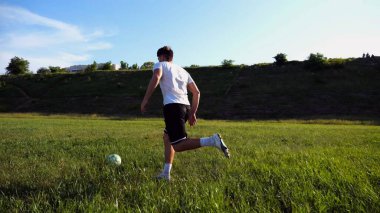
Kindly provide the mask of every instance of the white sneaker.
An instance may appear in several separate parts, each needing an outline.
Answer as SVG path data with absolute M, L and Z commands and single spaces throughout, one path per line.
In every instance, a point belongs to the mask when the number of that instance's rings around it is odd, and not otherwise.
M 216 147 L 222 151 L 227 158 L 230 158 L 230 155 L 229 150 L 223 140 L 220 134 L 218 133 L 216 133 L 212 136 L 214 141 L 215 147 Z
M 163 180 L 170 181 L 170 174 L 167 174 L 161 173 L 155 178 L 158 180 Z

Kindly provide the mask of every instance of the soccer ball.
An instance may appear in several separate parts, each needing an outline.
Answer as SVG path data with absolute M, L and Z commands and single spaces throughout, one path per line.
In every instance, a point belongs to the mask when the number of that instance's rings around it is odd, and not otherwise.
M 121 165 L 121 157 L 119 155 L 115 154 L 111 154 L 107 156 L 106 160 L 109 165 L 113 165 L 117 166 Z

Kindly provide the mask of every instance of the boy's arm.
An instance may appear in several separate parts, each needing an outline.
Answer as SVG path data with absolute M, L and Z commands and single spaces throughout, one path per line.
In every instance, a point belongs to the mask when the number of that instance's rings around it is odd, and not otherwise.
M 154 91 L 156 87 L 157 87 L 162 76 L 162 70 L 160 69 L 156 69 L 155 71 L 154 69 L 153 75 L 151 79 L 147 89 L 143 100 L 141 104 L 141 111 L 142 113 L 146 111 L 146 108 L 150 98 Z
M 197 120 L 196 118 L 196 114 L 199 104 L 200 96 L 200 92 L 195 82 L 191 82 L 193 83 L 188 84 L 188 89 L 192 94 L 192 103 L 190 112 L 189 121 L 190 126 L 191 126 L 195 125 Z

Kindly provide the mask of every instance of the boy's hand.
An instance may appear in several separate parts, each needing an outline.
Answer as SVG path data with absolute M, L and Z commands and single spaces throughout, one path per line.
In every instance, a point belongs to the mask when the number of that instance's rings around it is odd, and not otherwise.
M 141 104 L 141 113 L 145 113 L 146 112 L 147 104 L 148 102 L 145 100 L 143 100 Z
M 192 113 L 189 118 L 189 122 L 190 126 L 194 126 L 196 124 L 197 120 L 195 113 Z

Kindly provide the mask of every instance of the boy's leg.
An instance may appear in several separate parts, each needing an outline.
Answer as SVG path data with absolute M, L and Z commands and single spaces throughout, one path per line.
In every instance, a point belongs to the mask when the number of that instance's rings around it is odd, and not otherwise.
M 199 138 L 195 139 L 188 138 L 180 142 L 173 145 L 173 147 L 176 152 L 180 152 L 188 150 L 196 149 L 201 147 L 200 143 L 200 139 Z
M 229 150 L 220 135 L 220 134 L 217 133 L 212 136 L 199 139 L 186 139 L 178 143 L 172 145 L 174 149 L 176 152 L 180 152 L 199 148 L 205 146 L 210 146 L 218 148 L 219 150 L 223 152 L 226 157 L 229 158 L 230 156 Z
M 174 159 L 175 153 L 175 151 L 173 147 L 170 142 L 169 136 L 165 133 L 164 132 L 163 138 L 165 151 L 164 149 L 165 160 L 165 164 L 166 163 L 172 164 Z

